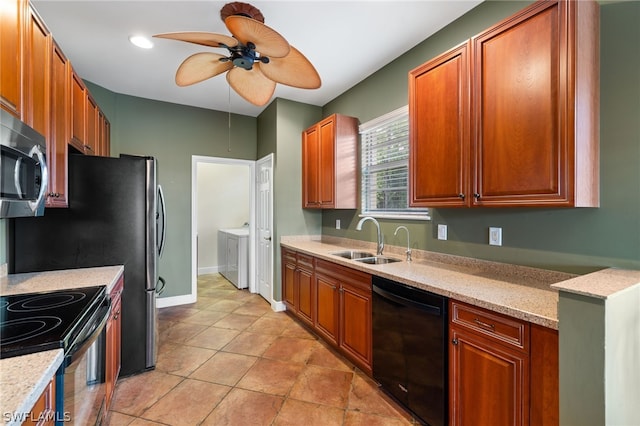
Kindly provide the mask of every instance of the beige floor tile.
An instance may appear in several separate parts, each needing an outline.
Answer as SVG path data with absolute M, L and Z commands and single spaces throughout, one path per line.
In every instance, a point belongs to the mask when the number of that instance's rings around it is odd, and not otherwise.
M 296 363 L 306 363 L 309 357 L 319 345 L 318 341 L 294 337 L 279 336 L 264 353 L 263 356 L 267 358 L 289 361 Z
M 289 396 L 294 399 L 342 408 L 347 408 L 349 393 L 354 373 L 341 371 L 314 366 L 306 366 L 291 390 Z
M 120 413 L 114 411 L 110 411 L 106 420 L 106 426 L 125 426 L 130 425 L 133 421 L 137 419 L 137 417 L 132 416 Z
M 192 324 L 183 322 L 179 322 L 160 333 L 159 334 L 159 339 L 162 341 L 168 341 L 176 343 L 183 343 L 190 339 L 201 332 L 208 327 L 203 325 L 197 324 Z
M 289 321 L 284 318 L 270 317 L 263 315 L 250 326 L 245 331 L 260 333 L 277 335 L 281 335 L 286 328 L 289 324 Z M 233 313 L 238 313 L 239 310 L 237 310 Z
M 406 426 L 414 423 L 401 418 L 395 418 L 385 417 L 373 414 L 357 412 L 358 411 L 347 411 L 344 423 L 344 426 Z
M 114 399 L 112 403 L 111 410 L 134 416 L 139 416 L 177 385 L 183 379 L 177 376 L 171 375 L 157 371 L 151 371 L 119 380 L 116 387 Z
M 260 358 L 244 376 L 238 383 L 237 387 L 260 392 L 283 396 L 287 395 L 304 368 L 304 364 L 297 364 L 283 361 Z
M 274 426 L 297 426 L 301 425 L 308 426 L 338 426 L 342 425 L 345 414 L 345 410 L 339 408 L 326 406 L 297 400 L 289 398 L 284 403 L 274 423 Z
M 187 323 L 199 324 L 203 325 L 210 326 L 225 317 L 229 313 L 221 311 L 199 310 L 197 312 L 181 321 Z
M 191 374 L 190 378 L 202 380 L 230 386 L 234 386 L 247 372 L 255 363 L 257 359 L 256 357 L 238 354 L 223 352 L 218 352 Z
M 167 424 L 179 426 L 189 426 L 198 424 L 208 416 L 211 412 L 221 401 L 231 388 L 229 387 L 197 380 L 185 379 L 156 403 L 142 414 L 142 418 Z
M 310 365 L 314 365 L 344 371 L 354 371 L 354 365 L 342 357 L 338 355 L 332 350 L 328 348 L 325 344 L 321 343 L 316 348 L 309 357 L 307 363 Z
M 242 389 L 234 388 L 228 395 L 213 411 L 205 420 L 202 425 L 229 426 L 250 425 L 263 426 L 270 425 L 280 409 L 284 398 L 257 392 L 254 392 Z
M 163 351 L 161 356 L 158 356 L 156 370 L 184 377 L 188 376 L 199 367 L 214 355 L 217 352 L 214 350 L 175 344 L 173 348 L 167 351 Z
M 237 313 L 231 313 L 218 321 L 214 325 L 220 328 L 225 328 L 237 330 L 244 330 L 255 322 L 258 318 L 257 316 L 236 314 Z
M 235 338 L 240 332 L 240 331 L 227 328 L 221 328 L 214 326 L 205 329 L 201 332 L 185 342 L 186 345 L 192 346 L 218 350 L 222 348 Z
M 256 333 L 251 333 L 244 331 L 238 334 L 232 341 L 222 348 L 223 351 L 256 356 L 261 356 L 270 345 L 276 340 L 277 336 L 273 335 Z

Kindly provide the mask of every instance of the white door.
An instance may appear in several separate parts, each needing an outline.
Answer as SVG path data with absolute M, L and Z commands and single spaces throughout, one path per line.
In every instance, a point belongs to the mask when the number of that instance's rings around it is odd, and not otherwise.
M 273 270 L 273 243 L 272 239 L 273 185 L 272 181 L 273 157 L 271 154 L 259 160 L 256 164 L 257 195 L 256 228 L 256 267 L 258 287 L 258 293 L 270 303 L 273 301 L 272 292 Z

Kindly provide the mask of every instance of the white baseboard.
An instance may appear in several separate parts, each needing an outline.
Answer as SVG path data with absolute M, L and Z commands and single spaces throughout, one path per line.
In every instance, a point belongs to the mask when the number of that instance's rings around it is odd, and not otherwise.
M 272 301 L 271 303 L 271 307 L 273 311 L 278 312 L 285 311 L 286 309 L 286 305 L 281 301 Z
M 157 308 L 161 308 L 181 305 L 195 303 L 196 301 L 196 296 L 189 294 L 187 295 L 175 296 L 171 297 L 157 298 L 156 303 Z
M 218 266 L 211 266 L 209 267 L 204 267 L 198 268 L 198 272 L 197 270 L 198 275 L 202 275 L 219 273 L 220 271 L 220 267 Z

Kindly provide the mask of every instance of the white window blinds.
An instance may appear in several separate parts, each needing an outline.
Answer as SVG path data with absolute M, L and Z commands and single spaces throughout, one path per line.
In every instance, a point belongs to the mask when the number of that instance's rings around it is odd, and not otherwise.
M 426 216 L 428 209 L 408 208 L 408 183 L 409 130 L 408 107 L 405 106 L 361 125 L 360 129 L 361 139 L 361 155 L 362 163 L 361 171 L 362 183 L 361 187 L 362 213 L 366 215 L 383 216 L 400 216 L 415 215 Z

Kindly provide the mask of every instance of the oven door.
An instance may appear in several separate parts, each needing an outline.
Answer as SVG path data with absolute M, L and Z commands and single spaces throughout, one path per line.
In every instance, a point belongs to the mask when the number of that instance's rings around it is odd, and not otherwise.
M 79 425 L 93 425 L 98 424 L 102 421 L 106 392 L 104 347 L 105 343 L 104 332 L 111 308 L 107 301 L 89 320 L 83 330 L 70 346 L 65 355 L 65 359 L 57 377 L 56 404 L 56 425 L 64 425 L 72 424 Z

